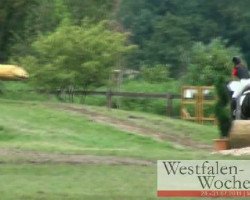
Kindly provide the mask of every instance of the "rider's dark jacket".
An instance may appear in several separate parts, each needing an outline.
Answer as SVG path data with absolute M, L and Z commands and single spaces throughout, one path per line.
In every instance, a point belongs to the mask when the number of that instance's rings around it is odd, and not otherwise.
M 249 73 L 247 68 L 241 64 L 236 65 L 233 69 L 232 74 L 232 75 L 238 77 L 240 79 L 249 79 L 250 77 Z

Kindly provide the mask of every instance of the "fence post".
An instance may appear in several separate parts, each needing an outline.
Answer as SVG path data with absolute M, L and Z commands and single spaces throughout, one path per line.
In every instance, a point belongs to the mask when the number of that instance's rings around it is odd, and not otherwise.
M 112 107 L 112 91 L 110 90 L 108 90 L 106 95 L 107 101 L 107 108 L 111 109 Z
M 167 100 L 166 111 L 167 116 L 171 117 L 172 115 L 172 100 L 173 98 L 171 94 L 167 94 L 166 96 Z

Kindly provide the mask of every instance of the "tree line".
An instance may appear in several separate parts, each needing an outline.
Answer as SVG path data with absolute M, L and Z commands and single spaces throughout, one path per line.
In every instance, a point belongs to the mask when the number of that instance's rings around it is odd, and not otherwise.
M 3 0 L 0 3 L 0 63 L 15 62 L 27 68 L 31 72 L 32 84 L 47 87 L 64 87 L 69 84 L 75 87 L 96 86 L 107 84 L 110 72 L 114 69 L 125 67 L 140 70 L 150 81 L 166 81 L 170 78 L 180 78 L 185 82 L 196 84 L 213 84 L 217 75 L 230 76 L 231 64 L 231 57 L 237 55 L 242 56 L 246 62 L 250 62 L 250 37 L 248 36 L 250 12 L 248 8 L 250 4 L 248 0 L 235 1 L 231 0 L 188 0 L 97 0 L 91 1 L 85 0 Z M 157 73 L 158 69 L 164 73 Z M 166 79 L 161 75 L 166 74 Z

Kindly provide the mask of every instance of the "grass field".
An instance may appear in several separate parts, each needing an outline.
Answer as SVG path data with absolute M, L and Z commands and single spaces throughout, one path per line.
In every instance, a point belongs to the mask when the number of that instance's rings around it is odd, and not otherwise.
M 178 137 L 187 137 L 195 142 L 210 146 L 212 139 L 218 136 L 217 128 L 213 126 L 204 126 L 172 119 L 156 115 L 115 110 L 109 111 L 104 108 L 84 106 L 85 113 L 77 112 L 76 108 L 81 109 L 81 105 L 70 105 L 73 109 L 66 109 L 68 105 L 55 103 L 16 101 L 0 99 L 0 183 L 1 199 L 37 199 L 41 200 L 82 199 L 156 199 L 156 159 L 222 159 L 233 158 L 226 156 L 212 155 L 210 150 L 194 148 L 187 146 L 181 141 L 155 138 L 154 135 L 142 135 L 130 129 L 126 130 L 108 123 L 107 118 L 112 122 L 117 123 L 114 119 L 119 120 L 119 123 L 131 123 L 135 126 L 161 133 Z
M 153 167 L 133 166 L 127 166 L 117 165 L 113 166 L 105 165 L 77 165 L 57 164 L 49 165 L 45 164 L 41 165 L 33 165 L 29 164 L 13 165 L 5 164 L 0 166 L 1 176 L 0 184 L 1 186 L 1 199 L 21 199 L 25 200 L 30 199 L 44 199 L 48 200 L 75 199 L 79 200 L 88 199 L 103 199 L 107 200 L 112 199 L 155 199 L 155 171 Z

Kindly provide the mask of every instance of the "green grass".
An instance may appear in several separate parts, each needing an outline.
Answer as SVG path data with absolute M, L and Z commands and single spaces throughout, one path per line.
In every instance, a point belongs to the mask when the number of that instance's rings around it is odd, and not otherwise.
M 36 92 L 31 92 L 31 90 L 33 90 L 35 89 L 26 82 L 18 82 L 14 81 L 6 82 L 1 82 L 0 80 L 0 90 L 2 91 L 0 94 L 0 98 L 4 98 L 10 100 L 27 100 L 40 101 L 55 100 L 57 99 L 53 96 L 45 94 L 39 94 Z M 25 93 L 24 91 L 28 91 L 30 92 Z
M 125 200 L 130 199 L 134 200 L 141 199 L 155 199 L 156 181 L 155 182 L 156 176 L 155 167 L 131 166 L 111 166 L 103 165 L 99 166 L 95 165 L 33 165 L 23 164 L 18 166 L 12 165 L 0 165 L 0 185 L 1 199 L 8 200 L 8 199 L 29 200 L 41 199 L 48 200 L 72 200 L 101 199 L 105 200 L 118 199 Z
M 172 93 L 176 93 L 180 92 L 181 88 L 180 82 L 175 80 L 171 80 L 167 82 L 159 83 L 151 83 L 141 80 L 128 80 L 130 81 L 125 81 L 123 85 L 121 86 L 121 90 L 125 91 L 138 92 L 148 92 L 163 93 L 167 92 Z
M 161 142 L 153 140 L 152 138 L 139 136 L 131 133 L 119 130 L 111 126 L 96 123 L 91 121 L 79 114 L 55 109 L 47 107 L 40 103 L 30 102 L 31 103 L 16 101 L 8 102 L 3 99 L 0 103 L 0 126 L 0 148 L 8 148 L 28 150 L 52 152 L 60 152 L 105 155 L 129 156 L 156 160 L 162 158 L 187 158 L 191 159 L 205 156 L 203 152 L 195 152 L 191 150 L 175 147 L 169 142 Z M 194 127 L 199 127 L 194 124 L 184 123 L 190 126 L 190 130 Z M 169 119 L 173 126 L 178 127 L 178 122 L 175 123 Z M 121 117 L 123 112 L 121 110 L 117 116 Z M 164 118 L 158 118 L 162 119 L 161 123 L 167 122 Z M 157 118 L 157 116 L 144 115 L 152 117 L 151 119 Z M 115 110 L 111 113 L 116 115 Z M 189 152 L 188 157 L 186 155 L 187 151 Z M 180 126 L 183 123 L 179 121 Z M 162 129 L 166 125 L 162 125 Z
M 105 115 L 115 118 L 132 122 L 138 125 L 146 128 L 150 128 L 158 131 L 176 135 L 176 136 L 181 135 L 187 136 L 197 141 L 212 145 L 212 140 L 219 137 L 219 131 L 216 125 L 211 124 L 205 125 L 201 125 L 193 122 L 180 120 L 154 114 L 149 113 L 125 111 L 121 110 L 114 109 L 110 110 L 104 107 L 98 107 L 91 106 L 87 107 L 90 111 L 96 111 Z M 80 106 L 74 105 L 75 108 Z
M 114 166 L 104 165 L 51 165 L 40 165 L 22 164 L 18 165 L 2 164 L 0 167 L 0 185 L 1 199 L 6 200 L 87 200 L 118 200 L 138 200 L 142 199 L 149 200 L 153 200 L 160 199 L 156 197 L 156 166 L 149 167 L 141 166 L 124 166 L 118 165 Z M 179 199 L 191 200 L 204 199 L 202 198 L 167 198 L 176 200 Z M 229 198 L 233 200 L 235 198 Z
M 159 159 L 230 159 L 233 157 L 225 156 L 211 155 L 210 152 L 189 149 L 182 147 L 178 147 L 170 142 L 162 142 L 154 140 L 149 137 L 144 137 L 120 130 L 111 126 L 94 122 L 78 113 L 60 110 L 53 107 L 54 103 L 47 107 L 47 104 L 39 102 L 13 101 L 1 99 L 0 102 L 0 149 L 19 151 L 23 152 L 27 151 L 44 152 L 51 154 L 57 153 L 68 154 L 85 154 L 105 156 L 106 155 L 111 155 L 119 157 L 130 157 L 142 159 L 149 159 L 155 161 Z M 8 154 L 0 157 L 0 189 L 1 195 L 0 199 L 7 200 L 17 199 L 20 200 L 76 200 L 80 199 L 89 200 L 97 200 L 102 199 L 106 200 L 119 199 L 123 200 L 152 199 L 157 199 L 156 194 L 156 165 L 142 166 L 131 165 L 79 164 L 53 163 L 41 164 L 43 163 L 29 164 L 15 155 L 9 156 Z M 212 126 L 203 126 L 155 115 L 136 112 L 130 112 L 114 110 L 110 111 L 104 108 L 96 107 L 85 107 L 88 109 L 112 117 L 125 120 L 133 120 L 135 124 L 146 126 L 151 126 L 155 129 L 163 130 L 164 129 L 171 130 L 173 134 L 185 134 L 189 131 L 190 137 L 203 142 L 217 136 L 217 129 Z M 129 118 L 129 116 L 136 116 L 136 118 Z

